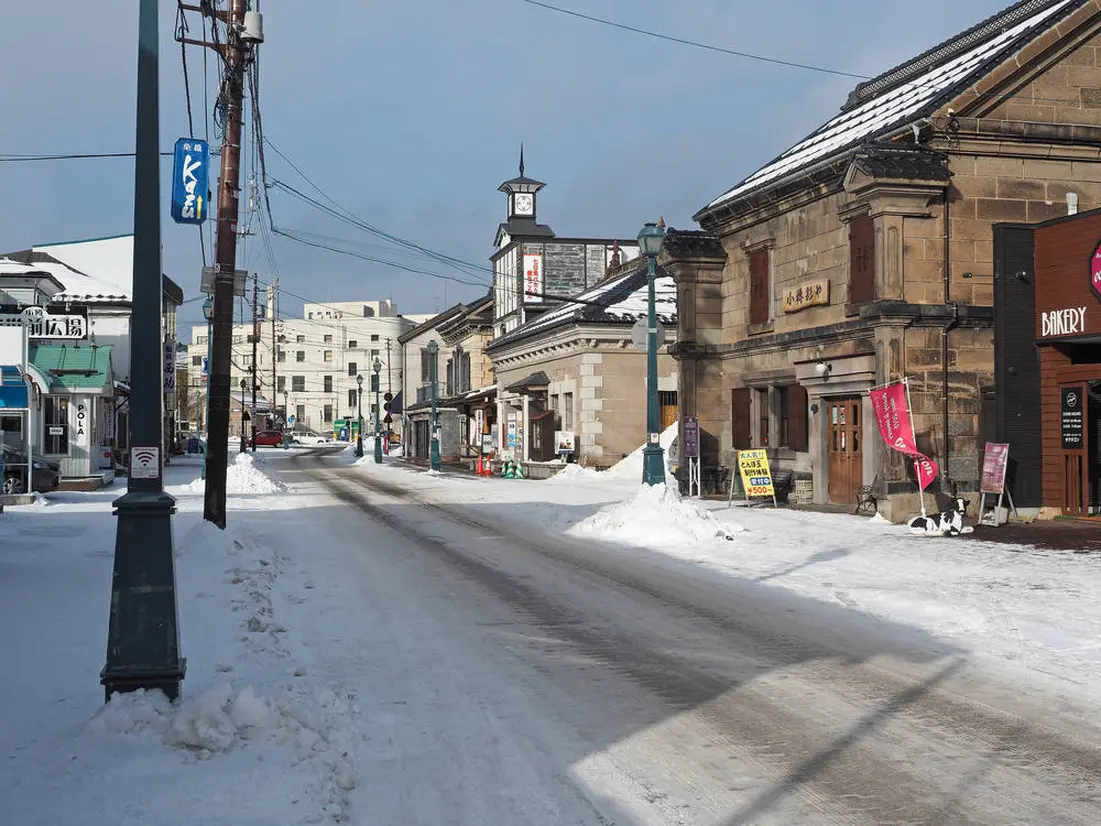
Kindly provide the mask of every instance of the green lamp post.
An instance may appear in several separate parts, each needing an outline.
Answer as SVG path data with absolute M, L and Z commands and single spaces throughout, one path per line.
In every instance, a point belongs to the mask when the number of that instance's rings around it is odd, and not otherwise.
M 355 456 L 360 459 L 363 455 L 362 434 L 363 429 L 362 408 L 362 392 L 363 375 L 356 375 L 357 393 L 357 415 L 358 423 Z
M 383 459 L 381 433 L 380 430 L 380 374 L 382 366 L 380 360 L 376 357 L 373 362 L 373 371 L 372 382 L 375 393 L 374 413 L 375 427 L 374 458 L 376 464 L 381 464 Z
M 643 452 L 643 483 L 649 485 L 665 484 L 665 478 L 663 450 L 659 442 L 660 432 L 659 403 L 657 380 L 657 323 L 655 301 L 656 259 L 661 250 L 665 237 L 663 228 L 652 222 L 644 225 L 638 236 L 640 251 L 647 259 L 648 275 L 647 377 L 647 440 Z
M 430 448 L 430 469 L 439 472 L 441 465 L 437 413 L 437 371 L 438 345 L 434 339 L 427 344 L 430 361 L 431 395 Z

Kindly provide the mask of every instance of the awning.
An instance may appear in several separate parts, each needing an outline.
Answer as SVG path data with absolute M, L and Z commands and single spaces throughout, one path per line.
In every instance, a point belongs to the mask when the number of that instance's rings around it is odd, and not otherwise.
M 28 391 L 21 371 L 18 367 L 11 365 L 1 365 L 0 370 L 0 410 L 25 409 L 29 407 Z
M 506 391 L 514 392 L 537 388 L 546 388 L 549 384 L 549 380 L 546 374 L 542 371 L 538 371 L 526 377 L 522 380 L 505 386 Z
M 84 393 L 113 395 L 114 387 L 111 372 L 111 357 L 112 346 L 40 345 L 32 344 L 29 349 L 29 373 L 42 392 L 51 394 Z
M 488 401 L 494 398 L 496 394 L 496 386 L 489 387 L 468 392 L 463 398 L 464 404 L 476 404 Z

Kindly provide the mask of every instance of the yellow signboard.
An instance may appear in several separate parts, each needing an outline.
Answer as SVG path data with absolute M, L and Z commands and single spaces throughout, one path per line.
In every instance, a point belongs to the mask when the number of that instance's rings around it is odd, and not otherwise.
M 743 488 L 747 497 L 764 496 L 774 497 L 775 493 L 767 456 L 767 451 L 763 449 L 740 450 L 738 457 L 739 470 L 743 484 Z

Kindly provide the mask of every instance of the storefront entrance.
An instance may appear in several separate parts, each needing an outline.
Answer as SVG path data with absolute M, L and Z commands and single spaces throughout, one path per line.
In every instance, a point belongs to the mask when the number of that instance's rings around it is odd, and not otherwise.
M 863 472 L 862 401 L 859 396 L 831 399 L 824 399 L 827 427 L 827 449 L 828 495 L 830 503 L 851 504 L 858 500 L 858 490 L 863 484 Z
M 1061 454 L 1061 493 L 1062 511 L 1065 516 L 1084 517 L 1101 517 L 1101 380 L 1059 386 L 1060 407 L 1059 430 Z

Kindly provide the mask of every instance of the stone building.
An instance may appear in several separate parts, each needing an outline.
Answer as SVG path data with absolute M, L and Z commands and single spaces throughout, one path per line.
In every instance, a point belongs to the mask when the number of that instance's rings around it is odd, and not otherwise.
M 587 467 L 608 468 L 641 445 L 646 439 L 646 352 L 633 346 L 631 325 L 647 316 L 647 266 L 637 259 L 622 266 L 600 284 L 492 341 L 488 347 L 497 379 L 497 436 L 499 449 L 526 461 L 546 461 L 556 457 L 555 431 L 574 432 L 575 458 Z M 677 366 L 667 352 L 677 324 L 675 285 L 665 270 L 659 270 L 655 286 L 657 316 L 668 332 L 668 342 L 658 353 L 658 383 L 662 430 L 677 419 Z
M 940 463 L 943 489 L 974 490 L 993 369 L 993 228 L 998 221 L 1037 221 L 1101 203 L 1101 68 L 1098 63 L 1101 10 L 1088 0 L 1025 0 L 854 89 L 837 116 L 700 210 L 694 218 L 723 249 L 699 240 L 682 263 L 671 247 L 662 261 L 678 282 L 681 306 L 678 358 L 693 361 L 693 398 L 681 397 L 684 410 L 695 409 L 720 463 L 731 465 L 739 448 L 768 447 L 775 463 L 804 480 L 814 501 L 854 505 L 860 486 L 873 486 L 883 514 L 895 520 L 917 511 L 917 489 L 904 458 L 882 446 L 866 392 L 877 385 L 908 377 L 919 446 Z

